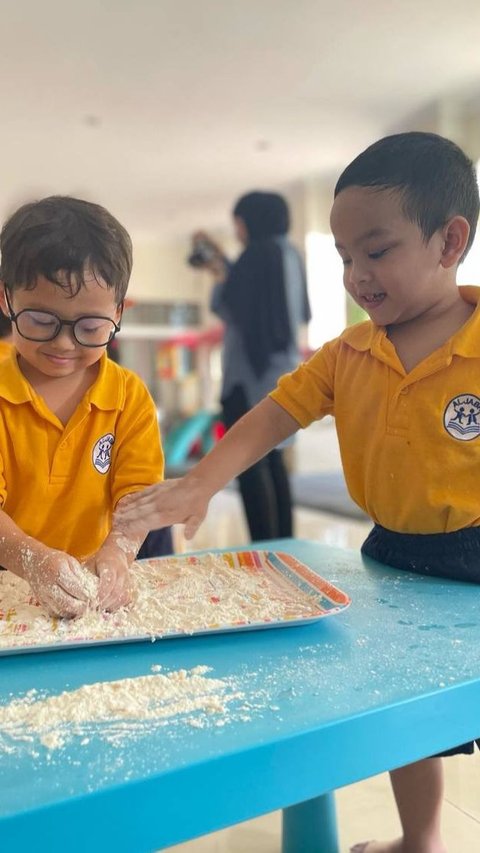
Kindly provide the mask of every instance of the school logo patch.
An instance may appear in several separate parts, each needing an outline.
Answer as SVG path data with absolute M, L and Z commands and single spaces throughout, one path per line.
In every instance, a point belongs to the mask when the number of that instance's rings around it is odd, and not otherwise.
M 480 433 L 480 397 L 470 394 L 462 394 L 455 397 L 448 403 L 444 413 L 444 426 L 448 433 L 454 438 L 463 441 L 470 441 L 478 437 Z
M 97 440 L 92 452 L 92 459 L 95 469 L 102 474 L 106 474 L 110 468 L 111 462 L 111 449 L 115 440 L 115 436 L 109 432 Z

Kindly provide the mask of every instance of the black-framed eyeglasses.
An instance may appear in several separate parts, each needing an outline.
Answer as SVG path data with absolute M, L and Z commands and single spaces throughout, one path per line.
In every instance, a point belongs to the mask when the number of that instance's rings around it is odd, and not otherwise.
M 52 312 L 30 309 L 24 309 L 17 313 L 13 312 L 6 287 L 5 296 L 10 319 L 15 325 L 19 334 L 25 339 L 38 342 L 44 342 L 54 340 L 60 333 L 64 326 L 71 327 L 73 336 L 76 342 L 85 347 L 100 347 L 105 346 L 112 341 L 115 336 L 120 330 L 120 325 L 110 318 L 101 316 L 82 316 L 73 321 L 62 319 Z

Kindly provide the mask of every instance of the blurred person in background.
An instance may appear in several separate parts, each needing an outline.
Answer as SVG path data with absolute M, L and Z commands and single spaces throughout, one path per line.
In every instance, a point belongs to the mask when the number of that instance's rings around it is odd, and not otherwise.
M 287 237 L 290 226 L 289 208 L 284 197 L 276 193 L 255 191 L 242 196 L 232 209 L 235 234 L 244 249 L 233 264 L 225 256 L 220 246 L 204 232 L 195 233 L 193 252 L 189 259 L 193 266 L 210 271 L 214 278 L 210 310 L 221 318 L 225 326 L 221 399 L 224 423 L 228 429 L 275 387 L 280 376 L 293 370 L 300 360 L 298 341 L 300 326 L 310 321 L 310 313 L 303 260 L 299 252 Z M 241 494 L 252 542 L 293 536 L 291 489 L 282 444 L 238 477 Z

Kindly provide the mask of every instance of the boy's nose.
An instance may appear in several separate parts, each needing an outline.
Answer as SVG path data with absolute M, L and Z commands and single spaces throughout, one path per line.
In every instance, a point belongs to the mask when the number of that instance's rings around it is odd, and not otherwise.
M 348 269 L 349 277 L 349 282 L 354 286 L 363 283 L 368 282 L 371 278 L 369 270 L 367 265 L 363 263 L 359 262 L 353 262 L 352 262 Z
M 77 343 L 74 337 L 73 332 L 73 328 L 70 326 L 63 326 L 58 334 L 51 342 L 52 347 L 64 350 L 72 350 L 76 348 Z

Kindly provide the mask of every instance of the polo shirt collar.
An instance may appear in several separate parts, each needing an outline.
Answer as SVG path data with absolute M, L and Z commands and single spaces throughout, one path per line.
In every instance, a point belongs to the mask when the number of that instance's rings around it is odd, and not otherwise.
M 480 287 L 470 286 L 459 286 L 462 297 L 465 301 L 476 306 L 475 311 L 467 322 L 455 334 L 450 341 L 451 353 L 467 357 L 480 357 Z M 353 348 L 359 351 L 377 351 L 382 348 L 382 343 L 386 336 L 385 327 L 376 325 L 369 320 L 345 330 L 341 337 Z
M 123 409 L 125 401 L 125 396 L 124 383 L 120 382 L 118 374 L 120 369 L 104 352 L 100 360 L 99 373 L 94 383 L 87 393 L 86 400 L 98 409 L 108 411 L 110 410 Z
M 384 327 L 378 327 L 369 320 L 348 328 L 342 333 L 341 338 L 350 346 L 354 349 L 360 351 L 365 351 L 370 350 L 377 335 L 385 332 Z
M 96 380 L 88 391 L 85 398 L 86 403 L 93 405 L 98 409 L 107 411 L 123 408 L 125 401 L 124 384 L 118 381 L 118 366 L 104 353 L 100 359 L 99 370 Z M 34 401 L 35 393 L 19 368 L 16 349 L 12 347 L 11 356 L 2 362 L 0 370 L 0 399 L 4 399 L 12 403 L 17 404 Z
M 465 325 L 457 331 L 451 340 L 451 353 L 466 357 L 480 357 L 480 287 L 474 286 L 460 286 L 462 298 L 467 302 L 476 306 L 473 313 Z
M 0 398 L 1 398 L 13 403 L 19 404 L 33 400 L 33 391 L 30 385 L 19 369 L 16 350 L 13 346 L 9 357 L 3 361 L 0 370 Z

